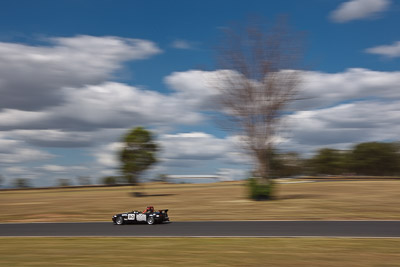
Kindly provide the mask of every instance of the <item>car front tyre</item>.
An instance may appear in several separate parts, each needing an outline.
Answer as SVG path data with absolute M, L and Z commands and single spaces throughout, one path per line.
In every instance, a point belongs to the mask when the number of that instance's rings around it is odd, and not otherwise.
M 120 225 L 122 225 L 124 222 L 122 217 L 120 216 L 116 218 L 115 224 Z
M 147 222 L 147 224 L 151 225 L 154 224 L 155 220 L 154 217 L 148 217 Z

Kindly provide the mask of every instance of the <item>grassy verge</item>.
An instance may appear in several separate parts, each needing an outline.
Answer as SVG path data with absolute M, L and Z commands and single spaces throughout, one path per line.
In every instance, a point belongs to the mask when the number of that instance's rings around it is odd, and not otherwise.
M 14 238 L 0 238 L 0 266 L 133 266 L 137 265 L 144 266 L 398 266 L 400 259 L 400 239 L 330 239 L 308 238 L 153 238 Z
M 176 221 L 201 220 L 335 220 L 358 219 L 383 219 L 400 220 L 400 181 L 376 181 L 317 182 L 313 183 L 279 184 L 277 188 L 277 199 L 272 201 L 252 201 L 247 198 L 247 189 L 242 182 L 230 182 L 194 185 L 186 184 L 148 184 L 134 190 L 143 192 L 146 197 L 132 197 L 132 187 L 117 187 L 12 191 L 0 191 L 0 222 L 71 221 L 109 221 L 112 214 L 138 209 L 143 209 L 148 205 L 153 205 L 156 209 L 168 208 L 171 219 Z

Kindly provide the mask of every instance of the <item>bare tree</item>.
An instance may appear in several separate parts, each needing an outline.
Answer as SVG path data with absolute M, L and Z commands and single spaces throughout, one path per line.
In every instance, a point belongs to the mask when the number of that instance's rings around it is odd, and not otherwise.
M 218 68 L 225 70 L 219 72 L 217 84 L 217 88 L 221 94 L 220 103 L 223 108 L 223 117 L 228 124 L 228 129 L 234 131 L 242 136 L 246 148 L 253 157 L 256 164 L 256 175 L 266 182 L 270 183 L 270 160 L 274 143 L 280 127 L 283 116 L 289 103 L 295 99 L 300 82 L 299 61 L 301 54 L 301 35 L 290 31 L 287 26 L 285 18 L 281 18 L 271 27 L 266 30 L 259 24 L 253 23 L 243 30 L 226 30 L 218 52 Z

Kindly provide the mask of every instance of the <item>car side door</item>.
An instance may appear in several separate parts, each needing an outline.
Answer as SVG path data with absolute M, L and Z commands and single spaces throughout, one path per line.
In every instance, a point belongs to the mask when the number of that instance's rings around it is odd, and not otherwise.
M 136 216 L 136 221 L 139 222 L 146 222 L 147 218 L 147 214 L 145 213 L 137 213 Z

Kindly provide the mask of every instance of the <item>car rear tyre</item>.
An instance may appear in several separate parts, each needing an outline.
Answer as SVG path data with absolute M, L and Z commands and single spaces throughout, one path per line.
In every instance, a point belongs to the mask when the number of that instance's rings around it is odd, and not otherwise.
M 117 216 L 115 223 L 118 225 L 122 225 L 124 222 L 122 217 L 120 215 L 118 218 Z
M 147 222 L 147 224 L 151 225 L 154 224 L 155 221 L 153 217 L 148 217 Z

